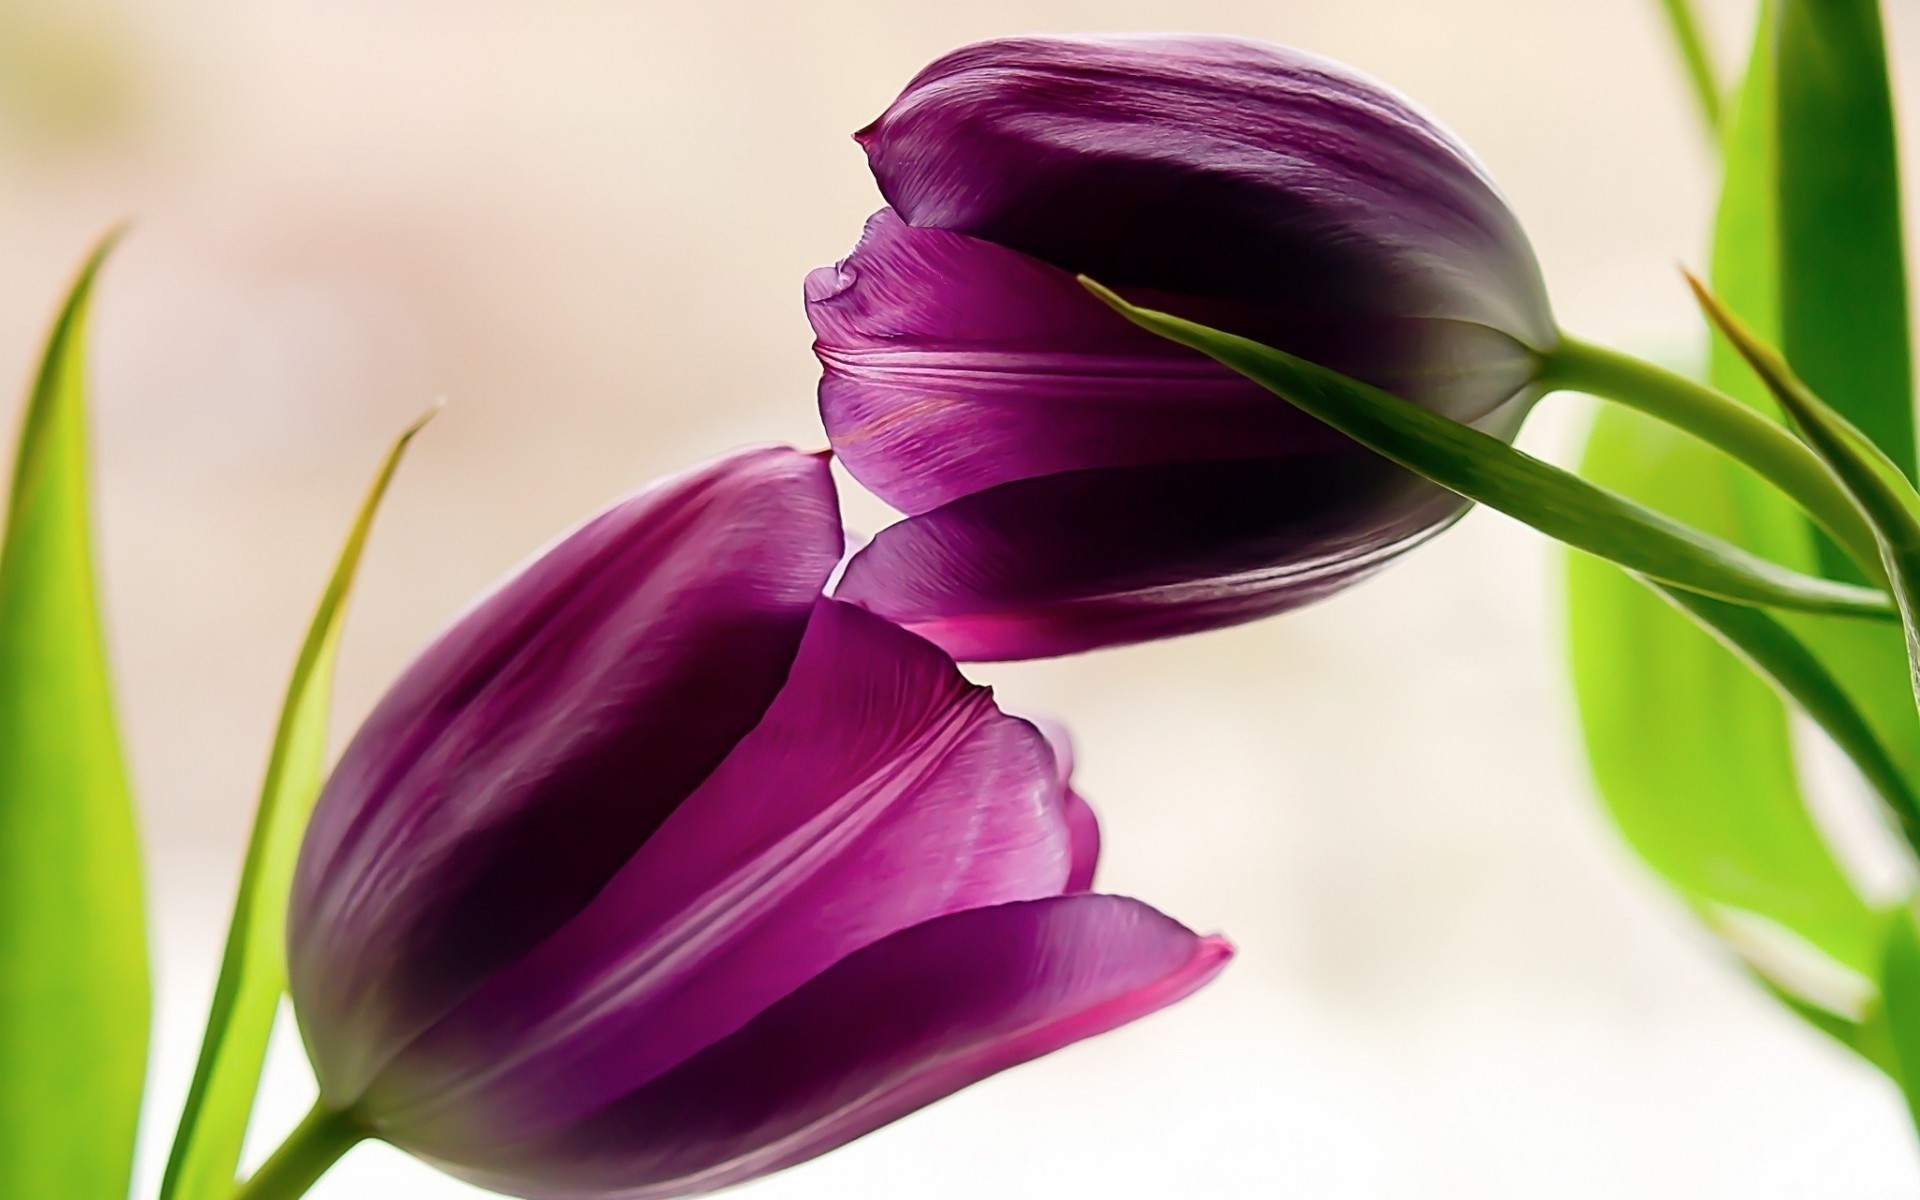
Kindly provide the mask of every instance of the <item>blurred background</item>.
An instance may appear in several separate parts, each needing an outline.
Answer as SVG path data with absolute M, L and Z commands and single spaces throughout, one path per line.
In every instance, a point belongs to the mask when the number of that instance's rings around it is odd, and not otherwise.
M 1030 31 L 1196 29 L 1287 41 L 1352 62 L 1416 96 L 1475 146 L 1522 213 L 1569 328 L 1642 349 L 1686 349 L 1695 326 L 1674 264 L 1698 261 L 1711 199 L 1708 154 L 1651 0 L 1042 0 L 746 2 L 0 0 L 0 414 L 9 426 L 52 307 L 87 245 L 118 217 L 137 223 L 106 275 L 95 322 L 102 539 L 110 624 L 151 862 L 160 988 L 153 1102 L 141 1174 L 155 1180 L 198 1039 L 243 840 L 284 678 L 354 502 L 391 434 L 436 396 L 450 403 L 406 466 L 373 541 L 344 649 L 339 729 L 347 732 L 398 668 L 465 599 L 564 525 L 626 488 L 744 441 L 819 443 L 801 276 L 846 252 L 878 197 L 850 138 L 924 61 L 965 40 Z M 1236 939 L 1242 956 L 1213 989 L 1156 1019 L 998 1078 L 825 1159 L 747 1190 L 756 1197 L 1619 1197 L 1920 1197 L 1920 1159 L 1894 1089 L 1773 1007 L 1730 968 L 1617 842 L 1590 794 L 1563 674 L 1554 553 L 1503 517 L 1483 513 L 1372 584 L 1291 618 L 1161 646 L 978 672 L 1010 706 L 1069 715 L 1081 741 L 1081 788 L 1101 806 L 1110 839 L 1102 883 Z M 382 1147 L 362 1147 L 314 1193 L 320 1197 L 456 1197 L 471 1193 Z M 256 1156 L 304 1111 L 312 1090 L 294 1037 L 285 1029 L 272 1065 Z M 1920 5 L 1888 5 L 1900 86 L 1920 95 Z M 1528 429 L 1527 445 L 1566 458 L 1584 414 L 1561 399 Z M 1744 49 L 1747 0 L 1709 3 L 1725 62 Z M 886 520 L 862 497 L 855 523 Z

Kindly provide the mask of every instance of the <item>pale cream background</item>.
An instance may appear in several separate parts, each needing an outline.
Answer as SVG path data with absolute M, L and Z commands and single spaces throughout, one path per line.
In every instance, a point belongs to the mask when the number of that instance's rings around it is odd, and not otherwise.
M 161 994 L 148 1180 L 182 1092 L 279 689 L 352 503 L 390 433 L 436 395 L 451 402 L 404 471 L 373 543 L 344 654 L 342 729 L 452 610 L 549 534 L 624 488 L 745 440 L 818 441 L 800 277 L 844 252 L 877 198 L 848 132 L 868 120 L 923 61 L 963 40 L 1029 30 L 1188 28 L 1267 36 L 1344 58 L 1395 82 L 1447 119 L 1484 157 L 1523 213 L 1570 328 L 1643 346 L 1683 346 L 1692 326 L 1673 264 L 1698 257 L 1710 172 L 1649 0 L 837 0 L 750 3 L 142 0 L 0 0 L 0 381 L 23 381 L 51 304 L 87 243 L 115 217 L 138 219 L 105 279 L 97 316 L 97 420 L 109 613 L 152 863 Z M 1570 725 L 1548 548 L 1504 519 L 1483 514 L 1377 582 L 1289 620 L 1068 662 L 982 670 L 1010 704 L 1069 715 L 1082 739 L 1082 783 L 1108 821 L 1106 883 L 1238 940 L 1242 957 L 1212 991 L 1159 1019 L 1007 1075 L 753 1192 L 774 1197 L 1478 1197 L 1896 1198 L 1920 1195 L 1920 1162 L 1895 1093 L 1745 987 L 1618 844 L 1593 805 Z M 466 1192 L 388 1150 L 357 1151 L 319 1197 L 452 1197 Z M 262 1124 L 275 1136 L 302 1111 L 310 1085 L 291 1039 L 277 1051 Z M 1536 448 L 1565 451 L 1579 410 L 1560 401 L 1528 433 Z M 1894 0 L 1899 48 L 1920 56 L 1920 19 Z M 1746 4 L 1713 4 L 1730 54 Z

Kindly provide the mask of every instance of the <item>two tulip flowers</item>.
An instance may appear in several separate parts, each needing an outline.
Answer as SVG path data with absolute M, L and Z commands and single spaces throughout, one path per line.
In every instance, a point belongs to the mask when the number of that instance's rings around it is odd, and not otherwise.
M 1820 453 L 1725 397 L 1562 333 L 1521 225 L 1473 155 L 1406 98 L 1340 65 L 1277 46 L 1225 38 L 1016 38 L 963 47 L 928 66 L 858 138 L 884 199 L 848 258 L 805 279 L 829 452 L 740 450 L 622 499 L 567 534 L 463 614 L 407 668 L 356 734 L 319 794 L 287 886 L 285 978 L 321 1094 L 312 1116 L 237 1194 L 245 1200 L 297 1197 L 356 1141 L 377 1137 L 487 1189 L 550 1200 L 641 1200 L 707 1193 L 815 1157 L 989 1075 L 1156 1012 L 1210 982 L 1233 952 L 1136 900 L 1093 891 L 1100 836 L 1062 728 L 1008 714 L 955 663 L 1055 656 L 1223 627 L 1294 609 L 1355 583 L 1438 533 L 1479 500 L 1630 570 L 1739 642 L 1757 605 L 1890 619 L 1904 569 L 1854 495 L 1878 476 L 1828 469 L 1838 431 Z M 1860 563 L 1867 585 L 1806 576 L 1745 553 L 1511 448 L 1535 400 L 1561 386 L 1628 401 L 1728 450 L 1797 503 Z M 848 557 L 832 463 L 905 515 Z M 194 1107 L 228 1067 L 204 1056 L 165 1193 L 195 1167 Z
M 461 618 L 402 676 L 353 740 L 319 800 L 299 861 L 289 916 L 290 990 L 338 1145 L 374 1135 L 483 1186 L 526 1197 L 661 1197 L 706 1192 L 815 1156 L 995 1071 L 1154 1012 L 1210 981 L 1231 952 L 1137 901 L 1090 892 L 1099 835 L 1091 809 L 1071 788 L 1065 734 L 1004 714 L 953 660 L 1046 656 L 1225 625 L 1292 608 L 1351 583 L 1455 519 L 1463 504 L 1197 352 L 1137 328 L 1077 283 L 1087 273 L 1139 300 L 1327 363 L 1454 418 L 1508 436 L 1531 401 L 1540 355 L 1557 337 L 1525 238 L 1480 166 L 1417 108 L 1342 67 L 1274 46 L 1196 37 L 1176 40 L 1012 40 L 967 47 L 929 66 L 859 139 L 887 200 L 851 257 L 806 280 L 831 457 L 908 516 L 854 555 L 828 595 L 844 547 L 828 456 L 774 448 L 736 453 L 618 503 L 565 537 Z

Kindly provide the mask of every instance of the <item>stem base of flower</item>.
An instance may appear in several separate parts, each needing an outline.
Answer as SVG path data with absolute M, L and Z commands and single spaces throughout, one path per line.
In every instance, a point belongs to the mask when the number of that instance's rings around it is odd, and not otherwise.
M 318 1103 L 253 1175 L 235 1190 L 231 1200 L 292 1200 L 303 1195 L 349 1150 L 370 1135 L 350 1112 L 341 1112 Z

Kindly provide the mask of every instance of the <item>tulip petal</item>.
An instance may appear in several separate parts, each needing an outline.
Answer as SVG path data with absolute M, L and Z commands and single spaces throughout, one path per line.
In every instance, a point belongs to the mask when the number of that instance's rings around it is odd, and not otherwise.
M 1084 894 L 970 910 L 911 927 L 844 959 L 723 1041 L 663 1076 L 563 1130 L 480 1145 L 447 1169 L 483 1186 L 543 1200 L 655 1200 L 702 1193 L 749 1180 L 822 1154 L 988 1076 L 1155 1012 L 1194 992 L 1221 971 L 1233 951 L 1222 938 L 1200 936 L 1135 900 Z
M 1482 324 L 1544 351 L 1556 340 L 1544 287 L 1523 232 L 1495 186 L 1469 152 L 1430 117 L 1389 89 L 1344 66 L 1288 48 L 1230 37 L 1007 38 L 963 47 L 926 67 L 879 120 L 858 135 L 883 194 L 908 222 L 996 242 L 1121 289 L 1136 286 L 1320 311 L 1381 312 Z
M 1341 446 L 1344 439 L 1272 402 L 1272 396 L 1201 355 L 1132 326 L 1087 294 L 1072 275 L 1020 253 L 942 230 L 913 228 L 888 209 L 872 217 L 856 250 L 838 266 L 812 272 L 805 289 L 823 372 L 820 412 L 837 456 L 862 483 L 905 512 L 920 512 L 998 483 L 1067 470 L 1188 459 L 1196 461 L 1305 453 Z
M 498 1133 L 564 1124 L 645 1083 L 735 1030 L 844 955 L 892 933 L 951 911 L 1062 893 L 1071 869 L 1070 833 L 1049 747 L 1029 723 L 1004 715 L 932 645 L 846 604 L 822 600 L 795 660 L 790 680 L 762 722 L 576 919 L 483 988 L 403 1054 L 368 1093 L 383 1134 L 411 1148 L 470 1138 L 476 1120 Z
M 1440 530 L 1462 509 L 1459 501 L 1363 451 L 1301 460 L 1268 460 L 1071 473 L 1003 485 L 887 527 L 848 566 L 835 594 L 925 636 L 962 661 L 1045 657 L 1236 624 L 1303 605 L 1355 581 Z
M 826 461 L 789 449 L 737 453 L 620 502 L 561 540 L 457 622 L 398 681 L 350 745 L 318 803 L 297 870 L 290 926 L 290 968 L 303 1030 L 329 1100 L 351 1102 L 392 1053 L 498 967 L 516 959 L 577 913 L 764 714 L 784 681 L 820 589 L 842 551 L 837 505 Z
M 1065 891 L 1071 893 L 1091 890 L 1102 845 L 1097 815 L 1091 806 L 1070 784 L 1077 760 L 1069 729 L 1058 720 L 1031 716 L 1030 721 L 1040 730 L 1052 750 L 1072 847 L 1072 863 Z
M 1202 356 L 1137 329 L 1090 296 L 1067 271 L 999 245 L 939 229 L 917 228 L 882 209 L 847 260 L 809 275 L 805 293 L 823 373 L 819 396 L 822 418 L 837 455 L 863 484 L 899 509 L 914 514 L 1011 480 L 1081 469 L 1319 454 L 1351 448 L 1351 443 Z M 1534 356 L 1510 337 L 1479 326 L 1372 315 L 1354 321 L 1318 307 L 1260 311 L 1135 288 L 1131 296 L 1296 352 L 1465 420 L 1478 419 L 1525 388 L 1535 369 Z
M 1070 788 L 1065 793 L 1064 801 L 1073 847 L 1072 867 L 1064 890 L 1069 893 L 1090 891 L 1094 883 L 1102 842 L 1097 816 L 1090 804 L 1076 791 Z

